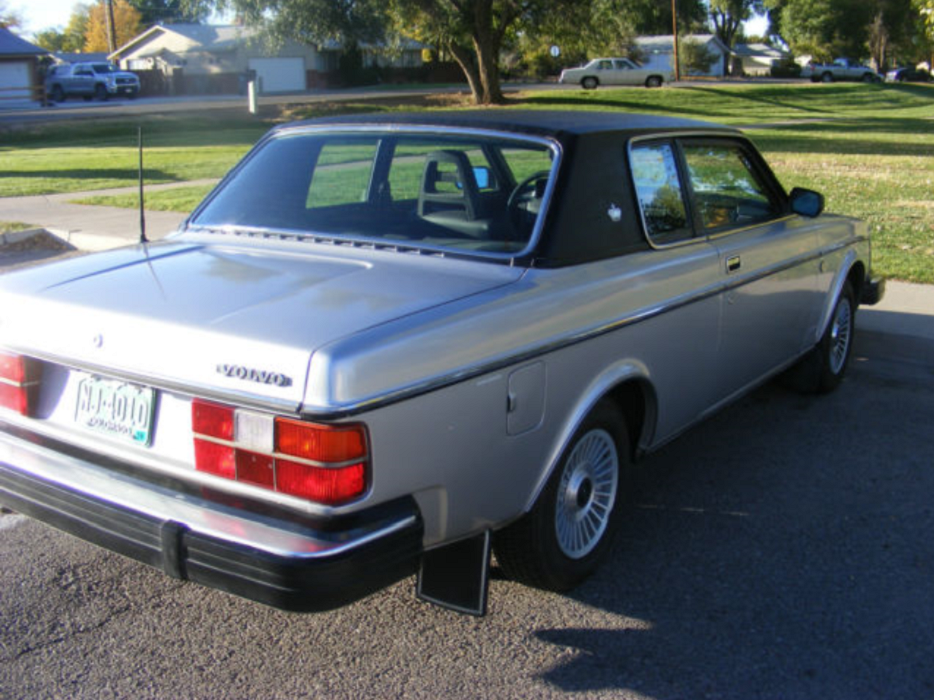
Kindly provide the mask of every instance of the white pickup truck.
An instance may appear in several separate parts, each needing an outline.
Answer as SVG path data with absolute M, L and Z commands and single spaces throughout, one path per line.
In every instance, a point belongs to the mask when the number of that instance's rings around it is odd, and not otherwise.
M 836 81 L 860 81 L 868 83 L 881 81 L 881 76 L 867 66 L 861 65 L 845 58 L 838 58 L 831 64 L 820 64 L 810 63 L 804 67 L 801 74 L 801 78 L 809 78 L 813 82 L 821 82 L 828 83 Z

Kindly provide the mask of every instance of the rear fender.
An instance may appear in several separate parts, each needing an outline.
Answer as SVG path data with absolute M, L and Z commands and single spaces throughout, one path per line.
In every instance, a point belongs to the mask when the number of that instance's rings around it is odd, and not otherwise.
M 632 359 L 626 359 L 609 366 L 586 387 L 565 419 L 548 454 L 548 458 L 523 512 L 528 512 L 534 505 L 554 471 L 557 467 L 562 455 L 580 426 L 594 407 L 624 383 L 633 381 L 640 382 L 647 390 L 645 416 L 641 435 L 631 435 L 634 444 L 640 447 L 650 442 L 655 423 L 654 393 L 649 382 L 649 370 L 642 362 Z

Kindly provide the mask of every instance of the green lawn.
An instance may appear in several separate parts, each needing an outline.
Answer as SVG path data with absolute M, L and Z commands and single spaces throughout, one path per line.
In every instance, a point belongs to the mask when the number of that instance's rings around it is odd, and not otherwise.
M 222 176 L 272 124 L 245 117 L 210 118 L 187 116 L 152 117 L 131 121 L 77 121 L 64 126 L 60 122 L 25 131 L 16 131 L 0 135 L 0 196 L 12 196 L 85 191 L 133 185 L 138 179 L 137 126 L 143 125 L 145 153 L 144 163 L 147 183 L 180 182 Z
M 744 126 L 766 156 L 787 189 L 798 184 L 825 192 L 829 210 L 866 219 L 873 232 L 876 270 L 887 277 L 934 284 L 934 85 L 899 86 L 850 84 L 743 85 L 733 86 L 699 82 L 685 88 L 552 91 L 528 92 L 512 98 L 509 108 L 542 109 L 592 109 L 665 114 Z M 136 181 L 136 122 L 97 123 L 50 127 L 0 136 L 0 196 L 45 192 L 76 192 L 115 186 L 133 186 Z M 177 116 L 145 119 L 147 183 L 219 178 L 273 122 L 228 115 L 221 123 L 214 118 Z M 190 211 L 210 188 L 201 186 L 146 193 L 148 208 Z M 372 103 L 291 109 L 290 118 L 311 117 L 320 112 L 421 108 L 421 104 L 387 104 L 384 97 Z M 89 203 L 136 207 L 136 194 L 114 198 L 94 199 Z

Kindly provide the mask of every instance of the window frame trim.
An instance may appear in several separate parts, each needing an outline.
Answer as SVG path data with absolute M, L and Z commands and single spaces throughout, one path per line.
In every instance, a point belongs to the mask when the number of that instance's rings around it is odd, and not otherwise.
M 632 190 L 632 201 L 637 208 L 642 228 L 642 235 L 653 250 L 665 250 L 708 242 L 764 225 L 780 222 L 793 218 L 788 209 L 788 195 L 762 156 L 748 138 L 740 133 L 733 134 L 712 130 L 695 130 L 650 134 L 630 138 L 626 145 L 626 155 Z M 752 176 L 761 178 L 761 184 L 779 205 L 779 212 L 775 217 L 731 228 L 727 227 L 706 230 L 700 225 L 694 192 L 682 147 L 685 141 L 704 143 L 725 143 L 737 146 L 750 159 Z M 693 235 L 688 238 L 670 243 L 660 243 L 654 240 L 650 234 L 644 211 L 638 196 L 635 174 L 633 170 L 633 151 L 636 147 L 653 143 L 670 143 L 675 158 L 688 220 Z

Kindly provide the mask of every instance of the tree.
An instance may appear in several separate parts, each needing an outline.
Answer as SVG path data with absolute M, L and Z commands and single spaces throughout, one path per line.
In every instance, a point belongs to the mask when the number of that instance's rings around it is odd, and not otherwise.
M 308 44 L 320 44 L 332 40 L 351 46 L 364 42 L 382 40 L 386 20 L 386 3 L 381 0 L 203 0 L 214 4 L 220 11 L 232 11 L 246 24 L 261 29 L 267 41 L 274 44 L 289 39 Z
M 742 23 L 750 18 L 754 12 L 764 12 L 763 0 L 709 0 L 710 17 L 713 22 L 716 35 L 732 50 L 736 38 L 742 27 Z
M 74 6 L 68 24 L 62 32 L 55 29 L 49 29 L 36 34 L 33 43 L 50 51 L 70 53 L 75 53 L 83 51 L 86 42 L 85 35 L 87 31 L 88 21 L 91 5 L 79 4 Z
M 19 12 L 9 7 L 6 0 L 0 0 L 0 28 L 9 28 L 22 26 L 22 18 Z
M 706 74 L 718 59 L 717 55 L 701 42 L 695 39 L 679 40 L 679 58 L 681 75 L 691 75 Z
M 499 71 L 499 61 L 505 35 L 531 3 L 524 0 L 397 0 L 391 0 L 390 12 L 393 31 L 402 33 L 409 29 L 415 38 L 438 47 L 453 57 L 465 75 L 477 105 L 503 102 Z
M 765 0 L 765 6 L 772 18 L 778 12 L 778 26 L 782 37 L 796 54 L 810 54 L 821 60 L 829 60 L 837 56 L 857 58 L 869 55 L 880 69 L 887 63 L 891 53 L 913 54 L 918 51 L 917 32 L 924 3 L 931 0 Z
M 109 51 L 105 2 L 101 1 L 90 7 L 85 34 L 84 52 L 100 52 Z M 140 33 L 140 13 L 125 0 L 114 0 L 114 22 L 117 47 L 122 46 Z
M 179 23 L 199 23 L 204 21 L 210 14 L 212 3 L 208 0 L 128 0 L 129 4 L 133 6 L 140 14 L 140 21 L 145 29 L 161 22 L 166 24 Z

